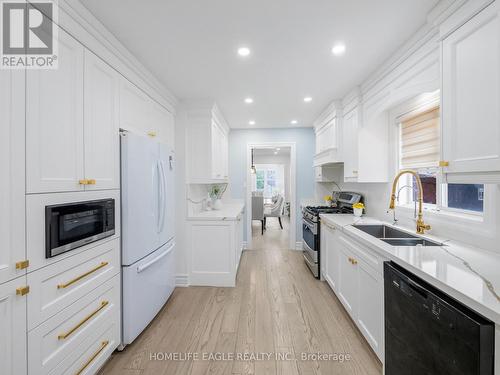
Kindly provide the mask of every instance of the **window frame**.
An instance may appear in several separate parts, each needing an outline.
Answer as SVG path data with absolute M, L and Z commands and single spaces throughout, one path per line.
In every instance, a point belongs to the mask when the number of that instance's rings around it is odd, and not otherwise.
M 394 176 L 401 171 L 401 153 L 402 122 L 408 119 L 438 107 L 441 107 L 440 96 L 440 90 L 430 93 L 421 95 L 398 106 L 391 111 L 390 116 L 393 129 L 391 139 L 394 145 L 395 155 L 393 162 Z M 477 222 L 484 222 L 491 214 L 489 211 L 490 204 L 496 200 L 493 194 L 493 189 L 484 184 L 483 212 L 453 208 L 448 207 L 443 204 L 445 200 L 444 195 L 447 184 L 443 182 L 444 178 L 439 167 L 414 169 L 416 172 L 434 170 L 436 171 L 436 204 L 423 203 L 424 212 L 460 220 L 467 220 Z M 405 188 L 404 193 L 405 203 L 400 204 L 396 202 L 397 207 L 402 209 L 413 216 L 413 212 L 415 208 L 415 203 L 413 200 L 413 189 Z M 406 185 L 412 185 L 412 177 L 408 175 L 398 181 L 397 190 Z

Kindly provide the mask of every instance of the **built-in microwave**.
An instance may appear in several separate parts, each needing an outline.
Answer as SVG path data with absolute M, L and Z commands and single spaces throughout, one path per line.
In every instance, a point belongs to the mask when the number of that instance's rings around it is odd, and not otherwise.
M 97 200 L 45 206 L 46 258 L 50 258 L 115 234 L 115 199 L 103 199 Z

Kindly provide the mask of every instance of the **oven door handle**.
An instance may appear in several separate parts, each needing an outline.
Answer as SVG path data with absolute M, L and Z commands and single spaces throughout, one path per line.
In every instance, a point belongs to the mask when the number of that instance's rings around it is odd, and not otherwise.
M 314 235 L 317 235 L 317 225 L 313 223 L 310 222 L 304 218 L 303 217 L 302 223 L 309 228 Z
M 303 248 L 304 248 L 309 251 L 312 252 L 316 251 L 312 249 L 311 249 L 305 240 L 302 240 Z

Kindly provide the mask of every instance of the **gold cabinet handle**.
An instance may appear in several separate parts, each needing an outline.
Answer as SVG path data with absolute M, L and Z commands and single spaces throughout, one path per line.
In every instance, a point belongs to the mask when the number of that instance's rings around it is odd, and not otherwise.
M 71 280 L 66 283 L 57 285 L 57 289 L 62 289 L 66 288 L 82 279 L 91 274 L 108 265 L 108 262 L 101 262 L 101 264 L 100 265 L 85 273 Z
M 355 259 L 353 258 L 352 257 L 351 262 L 354 266 L 355 265 L 359 262 Z
M 88 179 L 87 182 L 88 185 L 94 185 L 96 184 L 96 180 L 94 179 Z
M 79 375 L 83 373 L 83 372 L 95 359 L 106 347 L 109 343 L 109 340 L 104 340 L 106 341 L 102 341 L 100 348 L 93 354 L 75 374 L 75 375 Z
M 150 131 L 146 134 L 151 137 L 156 137 L 157 133 L 154 131 Z
M 75 326 L 67 332 L 58 335 L 58 339 L 60 340 L 64 340 L 76 331 L 83 325 L 95 316 L 110 303 L 107 301 L 102 301 L 100 307 L 93 312 L 87 316 Z
M 22 261 L 16 262 L 15 267 L 18 270 L 24 269 L 29 267 L 29 260 L 24 260 Z
M 24 286 L 16 289 L 16 295 L 24 296 L 25 295 L 29 293 L 30 289 L 30 287 L 28 286 Z
M 80 179 L 79 182 L 80 185 L 87 185 L 89 184 L 89 180 L 85 179 Z
M 439 167 L 447 167 L 449 166 L 449 162 L 447 161 L 439 161 Z

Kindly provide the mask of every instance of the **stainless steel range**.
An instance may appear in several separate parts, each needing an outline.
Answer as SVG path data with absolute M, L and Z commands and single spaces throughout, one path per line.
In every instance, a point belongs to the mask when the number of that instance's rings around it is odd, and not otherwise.
M 320 214 L 353 214 L 352 204 L 364 201 L 362 195 L 352 192 L 334 192 L 332 195 L 334 206 L 308 206 L 304 208 L 302 212 L 303 216 L 303 253 L 305 262 L 315 277 L 320 279 L 320 239 Z

